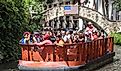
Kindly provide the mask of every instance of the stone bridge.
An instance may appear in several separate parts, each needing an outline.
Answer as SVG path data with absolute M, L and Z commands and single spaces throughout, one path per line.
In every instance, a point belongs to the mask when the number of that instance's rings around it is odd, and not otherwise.
M 79 12 L 78 16 L 83 19 L 85 19 L 94 23 L 94 26 L 98 28 L 96 29 L 104 29 L 107 33 L 112 32 L 116 31 L 114 32 L 116 32 L 120 30 L 121 30 L 120 26 L 121 28 L 121 22 L 117 21 L 111 21 L 107 19 L 107 18 L 97 11 L 93 9 L 81 6 L 79 6 Z M 65 5 L 57 5 L 53 7 L 43 11 L 42 13 L 46 22 L 50 22 L 49 21 L 54 19 L 57 18 L 58 19 L 60 17 L 66 18 L 63 16 L 65 16 L 64 13 L 64 7 L 63 6 Z

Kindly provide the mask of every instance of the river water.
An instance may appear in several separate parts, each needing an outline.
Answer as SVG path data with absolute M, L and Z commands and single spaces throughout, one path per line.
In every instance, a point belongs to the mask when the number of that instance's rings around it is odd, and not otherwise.
M 114 48 L 114 50 L 116 54 L 114 58 L 114 61 L 113 62 L 102 67 L 98 68 L 95 70 L 93 71 L 121 71 L 121 46 L 115 45 Z M 10 63 L 1 64 L 0 67 L 0 71 L 19 71 L 17 68 L 17 62 L 8 62 Z
M 114 61 L 111 63 L 104 66 L 103 67 L 99 68 L 96 70 L 94 71 L 121 71 L 121 46 L 117 45 L 115 45 L 114 48 L 115 54 Z

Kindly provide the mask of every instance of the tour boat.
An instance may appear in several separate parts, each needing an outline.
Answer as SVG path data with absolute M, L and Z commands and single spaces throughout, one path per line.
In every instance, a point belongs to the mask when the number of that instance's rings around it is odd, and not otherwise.
M 84 71 L 88 69 L 89 70 L 91 70 L 99 66 L 101 66 L 112 61 L 115 54 L 115 52 L 113 52 L 114 44 L 114 38 L 112 37 L 108 37 L 106 38 L 100 38 L 96 40 L 90 41 L 92 42 L 82 42 L 74 44 L 64 44 L 63 46 L 55 45 L 56 44 L 48 45 L 43 45 L 39 46 L 32 44 L 20 44 L 21 50 L 21 54 L 22 56 L 20 60 L 19 61 L 18 66 L 19 70 L 24 71 L 80 71 L 80 70 Z

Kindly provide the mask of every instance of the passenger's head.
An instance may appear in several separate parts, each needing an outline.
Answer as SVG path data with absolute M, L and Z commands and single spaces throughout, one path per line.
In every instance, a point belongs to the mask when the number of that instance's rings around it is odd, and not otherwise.
M 50 34 L 48 35 L 53 36 L 53 32 L 52 31 L 48 33 Z
M 89 24 L 87 24 L 89 28 L 92 28 L 93 26 L 94 25 L 90 22 L 87 23 Z
M 68 30 L 66 33 L 66 35 L 70 34 Z
M 60 32 L 63 34 L 61 35 L 65 35 L 65 31 Z
M 40 36 L 39 32 L 34 32 L 34 37 L 39 37 Z
M 104 30 L 101 30 L 101 33 L 104 33 Z
M 43 38 L 45 39 L 43 40 L 47 40 L 51 37 L 50 36 L 49 34 L 45 34 Z
M 30 32 L 24 32 L 23 36 L 26 38 L 30 36 Z
M 85 36 L 89 36 L 89 32 L 86 31 L 84 34 Z
M 93 34 L 97 34 L 98 33 L 97 30 L 93 30 Z
M 56 39 L 57 41 L 61 39 L 62 38 L 61 35 L 57 35 Z
M 24 32 L 24 34 L 23 35 L 26 40 L 29 40 L 30 38 L 30 34 L 31 36 L 30 32 Z

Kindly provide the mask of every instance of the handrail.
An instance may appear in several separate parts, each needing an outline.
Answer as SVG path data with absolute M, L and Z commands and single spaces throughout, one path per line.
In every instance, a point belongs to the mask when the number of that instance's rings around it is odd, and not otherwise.
M 66 44 L 62 47 L 63 46 L 58 46 L 54 44 L 50 45 L 37 46 L 32 44 L 28 45 L 29 44 L 20 44 L 22 51 L 22 60 L 33 61 L 43 61 L 45 62 L 50 61 L 54 62 L 59 61 L 76 61 L 83 62 L 87 63 L 87 62 L 98 58 L 105 55 L 105 54 L 113 52 L 113 47 L 114 43 L 113 45 L 114 40 L 113 39 L 115 38 L 111 37 L 107 37 L 109 38 L 98 39 L 91 42 L 82 43 L 76 44 Z

